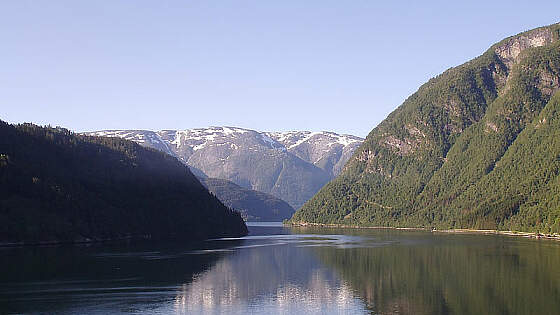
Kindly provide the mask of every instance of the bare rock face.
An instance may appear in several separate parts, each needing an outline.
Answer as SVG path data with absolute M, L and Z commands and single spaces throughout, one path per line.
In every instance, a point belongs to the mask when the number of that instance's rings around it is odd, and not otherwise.
M 321 187 L 340 173 L 343 167 L 364 139 L 358 137 L 327 132 L 292 131 L 288 132 L 262 132 L 234 127 L 210 127 L 197 129 L 152 131 L 140 130 L 117 130 L 92 132 L 87 135 L 119 137 L 134 141 L 144 146 L 153 148 L 174 156 L 191 167 L 198 177 L 206 177 L 225 179 L 245 188 L 271 194 L 288 202 L 293 208 L 298 208 L 318 191 Z
M 560 88 L 560 76 L 551 72 L 546 72 L 542 71 L 539 76 L 537 86 L 542 93 L 550 97 L 556 93 Z
M 529 48 L 545 46 L 546 45 L 553 42 L 554 38 L 552 31 L 548 28 L 543 28 L 541 29 L 537 29 L 528 33 L 510 38 L 502 44 L 495 48 L 495 52 L 510 69 L 513 65 L 519 61 L 519 55 L 525 50 Z

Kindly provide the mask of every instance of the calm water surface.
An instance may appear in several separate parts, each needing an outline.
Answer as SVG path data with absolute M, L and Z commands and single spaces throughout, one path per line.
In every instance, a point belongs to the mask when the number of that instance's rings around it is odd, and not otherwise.
M 285 228 L 278 224 L 259 224 L 250 225 L 250 236 L 238 239 L 213 240 L 198 244 L 124 244 L 0 249 L 0 313 L 109 314 L 113 313 L 154 314 L 453 314 L 560 314 L 560 242 L 532 240 L 500 236 L 435 234 L 427 232 L 306 228 Z

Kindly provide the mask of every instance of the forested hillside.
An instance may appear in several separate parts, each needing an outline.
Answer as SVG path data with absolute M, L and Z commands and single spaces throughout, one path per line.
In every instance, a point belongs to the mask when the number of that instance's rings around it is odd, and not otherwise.
M 560 23 L 526 32 L 503 40 L 493 46 L 481 56 L 462 65 L 448 70 L 422 86 L 370 133 L 361 147 L 357 150 L 339 177 L 327 185 L 299 211 L 292 218 L 291 222 L 335 223 L 370 226 L 500 229 L 560 233 L 560 82 Z
M 199 178 L 202 184 L 211 192 L 219 198 L 224 204 L 233 209 L 240 212 L 244 219 L 248 221 L 264 221 L 279 222 L 290 218 L 295 211 L 288 203 L 271 195 L 239 186 L 227 180 L 212 178 Z
M 146 149 L 135 143 L 124 139 L 80 136 L 61 128 L 40 127 L 32 124 L 26 124 L 14 126 L 0 121 L 0 209 L 0 243 L 41 243 L 74 242 L 136 238 L 198 240 L 212 237 L 245 235 L 247 230 L 239 213 L 229 209 L 205 189 L 187 167 L 172 157 L 152 149 Z

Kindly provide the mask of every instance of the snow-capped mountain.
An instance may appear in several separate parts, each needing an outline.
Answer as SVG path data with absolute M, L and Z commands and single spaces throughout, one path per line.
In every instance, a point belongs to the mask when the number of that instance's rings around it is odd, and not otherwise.
M 210 127 L 197 129 L 152 131 L 140 130 L 114 130 L 90 132 L 84 134 L 94 136 L 121 137 L 172 155 L 191 167 L 196 175 L 229 180 L 241 186 L 274 195 L 286 201 L 295 208 L 299 207 L 312 196 L 325 184 L 337 175 L 363 139 L 358 137 L 327 132 L 292 131 L 288 132 L 263 132 L 235 127 Z
M 265 134 L 284 145 L 288 151 L 294 154 L 300 158 L 328 172 L 334 177 L 338 175 L 356 148 L 362 143 L 363 139 L 352 135 L 340 135 L 333 132 L 321 131 L 323 132 L 297 131 L 292 131 L 288 132 L 270 132 Z

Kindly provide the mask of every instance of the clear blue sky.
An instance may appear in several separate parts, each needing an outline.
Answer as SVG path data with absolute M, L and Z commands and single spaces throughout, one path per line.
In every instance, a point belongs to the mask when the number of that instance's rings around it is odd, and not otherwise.
M 458 65 L 481 54 L 492 44 L 503 38 L 526 30 L 560 21 L 560 1 L 315 1 L 114 1 L 14 1 L 0 1 L 0 119 L 12 122 L 30 122 L 63 126 L 76 131 L 107 129 L 183 129 L 216 125 L 230 125 L 262 130 L 327 130 L 364 136 L 425 81 L 450 67 Z

